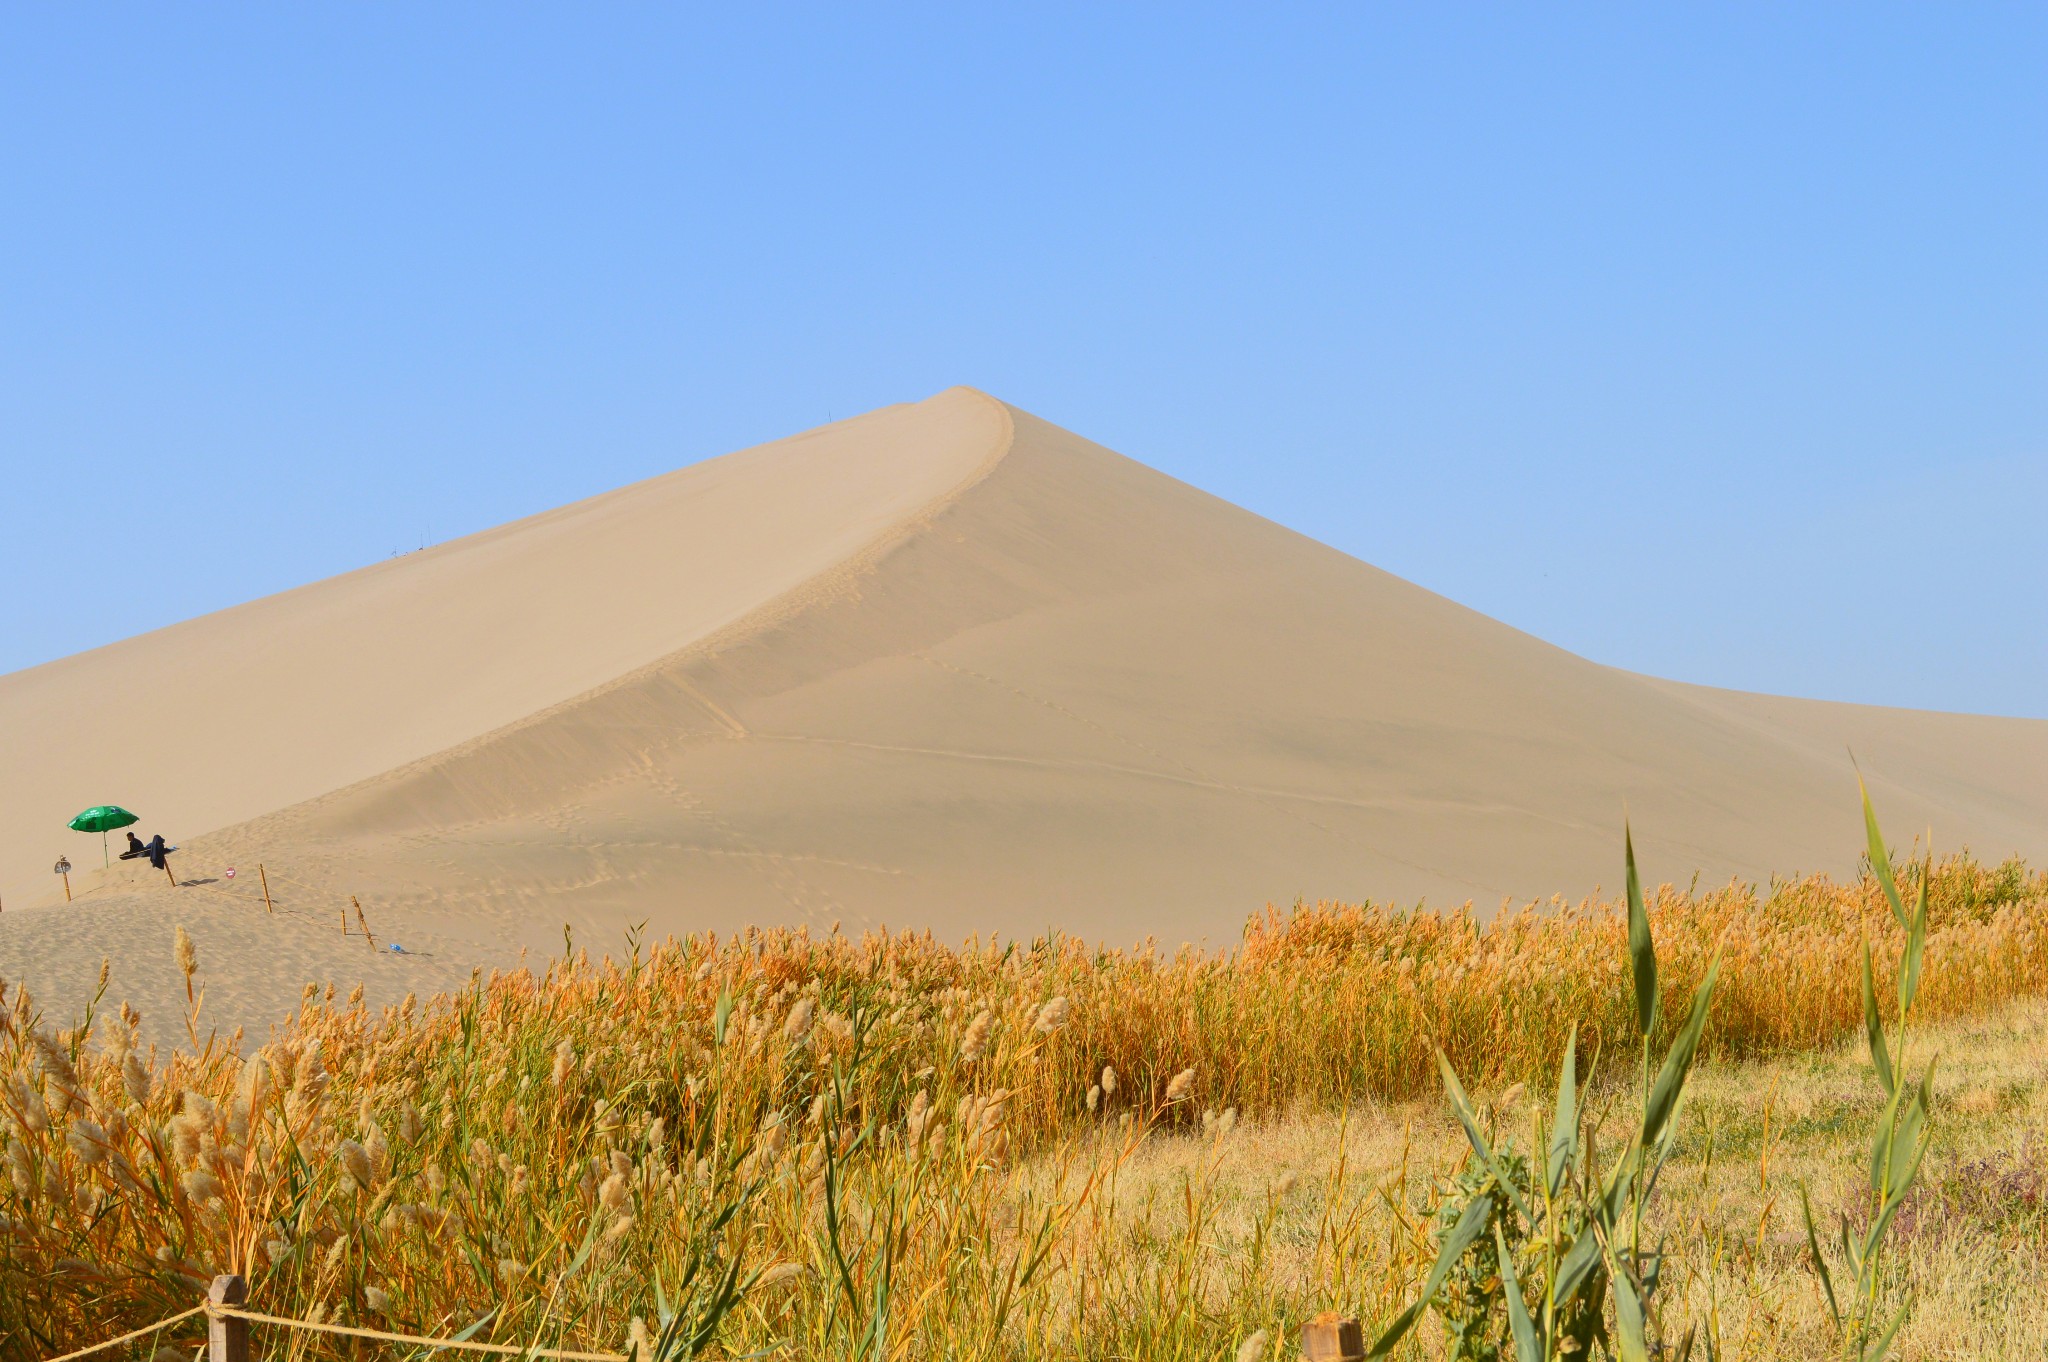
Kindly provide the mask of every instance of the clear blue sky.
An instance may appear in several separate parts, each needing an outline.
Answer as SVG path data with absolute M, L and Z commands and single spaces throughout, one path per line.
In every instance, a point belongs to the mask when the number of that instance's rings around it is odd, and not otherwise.
M 1561 645 L 1612 664 L 1709 683 L 1867 701 L 2048 716 L 2048 11 L 2033 5 L 1135 7 L 408 5 L 9 5 L 0 20 L 0 670 L 14 669 L 337 572 L 863 409 L 967 382 Z

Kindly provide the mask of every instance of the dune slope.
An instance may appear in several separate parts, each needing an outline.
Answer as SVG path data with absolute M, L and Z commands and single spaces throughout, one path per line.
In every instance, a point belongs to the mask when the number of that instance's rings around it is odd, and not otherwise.
M 1008 441 L 1005 414 L 989 401 L 958 391 L 916 406 L 900 406 L 725 457 L 463 539 L 0 678 L 0 735 L 5 741 L 7 779 L 0 787 L 0 903 L 16 905 L 53 888 L 49 867 L 61 851 L 83 869 L 101 866 L 100 841 L 67 830 L 67 819 L 89 805 L 118 802 L 175 843 L 365 779 L 521 719 L 665 656 L 865 550 L 927 504 L 974 476 Z
M 967 389 L 642 483 L 559 513 L 0 681 L 0 728 L 13 743 L 70 666 L 100 687 L 37 740 L 54 752 L 94 716 L 135 702 L 168 653 L 210 661 L 155 712 L 210 750 L 223 724 L 193 694 L 235 682 L 234 732 L 272 725 L 188 793 L 177 761 L 140 773 L 114 748 L 52 808 L 132 795 L 188 812 L 192 867 L 264 862 L 288 876 L 295 908 L 323 916 L 353 893 L 394 933 L 433 945 L 437 971 L 560 940 L 562 923 L 603 936 L 785 921 L 1027 935 L 1051 925 L 1100 938 L 1229 939 L 1248 910 L 1299 896 L 1493 902 L 1615 883 L 1624 805 L 1654 878 L 1851 869 L 1861 839 L 1846 748 L 1854 747 L 1894 830 L 1931 829 L 1939 846 L 2048 857 L 2048 723 L 1902 712 L 1716 692 L 1628 674 L 1575 657 Z M 100 911 L 150 920 L 140 902 L 176 894 L 129 870 L 94 886 Z M 265 641 L 255 661 L 213 652 L 230 627 Z M 28 797 L 11 787 L 0 817 L 12 858 Z M 0 926 L 0 974 L 24 939 Z

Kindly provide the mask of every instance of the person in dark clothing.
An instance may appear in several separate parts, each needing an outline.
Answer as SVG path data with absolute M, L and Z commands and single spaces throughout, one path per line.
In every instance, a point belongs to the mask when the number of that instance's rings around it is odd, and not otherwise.
M 129 848 L 121 854 L 120 858 L 124 860 L 142 858 L 148 855 L 147 847 L 131 829 L 126 834 Z
M 170 850 L 166 845 L 162 836 L 159 834 L 154 836 L 144 849 L 152 867 L 164 871 L 174 887 L 176 884 L 175 875 L 169 870 L 167 857 Z

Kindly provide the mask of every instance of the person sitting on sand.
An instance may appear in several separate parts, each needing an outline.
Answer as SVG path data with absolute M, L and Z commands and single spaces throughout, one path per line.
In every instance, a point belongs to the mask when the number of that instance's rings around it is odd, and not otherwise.
M 146 847 L 132 830 L 126 833 L 129 848 L 120 855 L 120 859 L 135 859 L 147 856 L 148 852 Z

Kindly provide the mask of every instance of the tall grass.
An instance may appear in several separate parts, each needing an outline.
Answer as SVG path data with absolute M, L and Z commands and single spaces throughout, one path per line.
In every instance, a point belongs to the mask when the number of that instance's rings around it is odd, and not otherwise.
M 1476 1092 L 1550 1075 L 1574 1026 L 1585 1051 L 1636 1045 L 1624 912 L 1591 902 L 1494 918 L 1318 903 L 1255 918 L 1235 952 L 1103 950 L 1069 938 L 952 949 L 919 935 L 821 938 L 780 930 L 693 939 L 479 979 L 456 995 L 382 1010 L 311 993 L 275 1041 L 245 1055 L 194 1033 L 174 1049 L 148 1043 L 127 1007 L 60 1030 L 20 991 L 0 1006 L 0 1353 L 10 1361 L 65 1350 L 190 1306 L 216 1271 L 248 1275 L 255 1309 L 409 1331 L 678 1355 L 782 1347 L 793 1357 L 1192 1355 L 1278 1322 L 1257 1256 L 1214 1254 L 1202 1175 L 1188 1177 L 1171 1205 L 1129 1201 L 1128 1170 L 1163 1130 L 1221 1143 L 1239 1118 L 1435 1092 L 1439 1045 Z M 1891 915 L 1879 885 L 1808 879 L 1756 890 L 1656 891 L 1647 903 L 1667 993 L 1688 995 L 1717 947 L 1723 960 L 1707 1053 L 1747 1057 L 1824 1046 L 1862 1026 L 1862 949 Z M 1918 1019 L 1977 1013 L 2048 986 L 2048 876 L 1954 859 L 1933 869 Z M 1371 1314 L 1400 1301 L 1422 1248 L 1394 1243 L 1363 1268 L 1361 1204 L 1330 1192 L 1310 1255 L 1323 1300 Z M 277 1346 L 326 1356 L 351 1345 L 300 1334 Z M 1898 962 L 1877 958 L 1877 987 L 1888 987 Z

